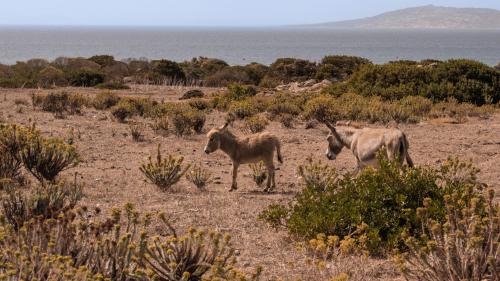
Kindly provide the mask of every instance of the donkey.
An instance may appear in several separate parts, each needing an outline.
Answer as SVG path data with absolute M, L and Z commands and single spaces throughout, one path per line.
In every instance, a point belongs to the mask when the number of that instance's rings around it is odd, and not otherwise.
M 237 189 L 237 182 L 236 182 L 239 164 L 255 163 L 263 161 L 267 169 L 268 173 L 267 185 L 264 191 L 269 192 L 275 188 L 275 168 L 273 160 L 275 149 L 277 153 L 277 158 L 280 163 L 283 163 L 283 158 L 281 154 L 281 147 L 280 142 L 277 137 L 269 133 L 265 132 L 243 137 L 236 136 L 227 129 L 228 123 L 221 127 L 210 130 L 207 135 L 208 141 L 204 149 L 205 154 L 209 154 L 220 149 L 230 157 L 232 161 L 232 184 L 229 191 L 233 191 Z
M 375 129 L 371 128 L 355 129 L 351 128 L 337 131 L 331 123 L 324 122 L 331 131 L 327 138 L 328 144 L 326 155 L 329 160 L 334 160 L 344 147 L 350 149 L 356 158 L 357 162 L 357 167 L 355 173 L 369 166 L 374 168 L 378 168 L 379 164 L 376 156 L 378 151 L 381 150 L 385 152 L 388 159 L 392 161 L 398 158 L 401 166 L 406 161 L 409 167 L 413 167 L 414 165 L 408 151 L 409 145 L 406 135 L 401 130 L 389 128 L 385 129 Z

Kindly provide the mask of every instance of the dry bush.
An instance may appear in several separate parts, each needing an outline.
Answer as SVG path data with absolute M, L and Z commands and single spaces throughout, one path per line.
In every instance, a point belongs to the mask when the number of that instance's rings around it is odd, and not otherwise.
M 201 111 L 204 110 L 209 110 L 211 105 L 210 104 L 207 100 L 199 98 L 195 98 L 190 100 L 189 99 L 188 104 L 193 108 Z
M 41 182 L 48 181 L 54 181 L 60 172 L 61 172 L 76 165 L 80 159 L 75 147 L 66 143 L 62 139 L 56 138 L 44 138 L 37 133 L 33 133 L 26 139 L 28 140 L 25 146 L 18 152 L 19 158 L 22 162 L 25 168 L 36 178 Z
M 27 191 L 21 190 L 13 184 L 9 184 L 6 190 L 6 194 L 2 197 L 1 201 L 3 209 L 3 214 L 6 220 L 17 230 L 21 228 L 25 223 L 33 219 L 47 219 L 54 218 L 63 213 L 74 208 L 83 195 L 83 186 L 77 182 L 77 176 L 75 173 L 75 178 L 73 183 L 60 182 L 36 187 L 32 190 Z
M 441 222 L 431 219 L 428 215 L 431 202 L 428 198 L 424 200 L 424 206 L 418 209 L 418 215 L 423 220 L 422 227 L 427 234 L 423 242 L 413 237 L 409 237 L 404 241 L 410 250 L 406 253 L 402 254 L 397 261 L 401 267 L 403 273 L 407 280 L 421 280 L 425 281 L 436 280 L 470 280 L 474 281 L 491 280 L 500 280 L 500 260 L 498 256 L 500 252 L 500 210 L 494 198 L 494 189 L 485 190 L 476 190 L 472 184 L 467 191 L 462 193 L 457 191 L 445 197 L 446 215 L 445 221 Z
M 9 153 L 4 149 L 0 146 L 0 180 L 4 179 L 8 179 L 20 181 L 22 180 L 21 167 L 22 169 L 22 162 L 18 159 Z
M 191 134 L 193 130 L 196 133 L 202 133 L 203 129 L 206 119 L 206 113 L 187 107 L 180 106 L 180 107 L 172 111 L 169 117 L 174 127 L 175 132 L 177 136 L 181 136 Z
M 93 100 L 92 103 L 94 107 L 95 108 L 99 110 L 104 110 L 110 108 L 114 106 L 120 101 L 120 97 L 116 94 L 112 92 L 101 92 L 96 95 Z
M 244 125 L 245 130 L 251 133 L 258 133 L 264 131 L 268 124 L 269 124 L 268 120 L 264 116 L 258 115 L 257 115 L 245 119 L 245 123 Z
M 358 281 L 385 280 L 392 275 L 396 275 L 394 269 L 389 262 L 371 259 L 364 253 L 362 241 L 365 237 L 355 238 L 349 236 L 341 239 L 337 236 L 327 236 L 323 234 L 318 234 L 316 238 L 312 239 L 307 242 L 297 242 L 296 249 L 300 255 L 299 264 L 294 265 L 301 268 L 303 278 L 307 276 L 307 280 L 318 280 L 345 281 L 349 280 Z
M 75 147 L 66 143 L 62 139 L 56 138 L 43 138 L 41 134 L 34 126 L 30 128 L 14 125 L 0 127 L 0 147 L 13 158 L 17 161 L 22 162 L 23 166 L 37 179 L 42 183 L 45 181 L 54 181 L 59 173 L 77 164 L 79 157 Z
M 253 181 L 258 185 L 256 186 L 261 187 L 268 176 L 267 171 L 267 169 L 264 164 L 263 161 L 259 161 L 261 162 L 249 164 L 249 166 L 252 172 L 251 174 Z
M 160 149 L 160 145 L 158 145 L 156 160 L 154 162 L 150 156 L 148 162 L 141 165 L 140 170 L 146 177 L 149 181 L 159 187 L 162 191 L 167 191 L 183 177 L 190 167 L 190 165 L 182 165 L 184 158 L 182 157 L 177 158 L 171 155 L 166 158 L 162 157 Z
M 169 134 L 169 130 L 170 126 L 169 121 L 167 117 L 159 117 L 154 119 L 152 124 L 150 124 L 150 126 L 155 133 L 161 135 L 165 136 Z
M 124 100 L 120 100 L 115 106 L 111 107 L 111 112 L 114 117 L 120 122 L 123 123 L 129 118 L 130 118 L 136 114 L 135 109 L 132 104 L 131 104 Z
M 290 114 L 288 114 L 284 113 L 286 114 L 282 114 L 279 116 L 279 120 L 283 127 L 286 128 L 291 129 L 294 127 L 293 124 L 294 120 L 294 116 Z
M 53 113 L 58 118 L 63 118 L 65 114 L 80 114 L 82 108 L 88 104 L 88 100 L 87 97 L 81 94 L 69 94 L 66 92 L 61 92 L 57 93 L 50 93 L 46 95 L 40 94 L 32 94 L 32 103 L 35 108 L 39 107 L 41 110 Z
M 186 174 L 186 179 L 193 184 L 200 190 L 205 190 L 208 184 L 212 183 L 212 177 L 210 172 L 206 169 L 205 169 L 200 165 L 194 165 Z
M 133 140 L 137 142 L 142 142 L 144 139 L 144 135 L 143 133 L 144 129 L 144 125 L 139 123 L 133 123 L 129 124 L 129 129 Z

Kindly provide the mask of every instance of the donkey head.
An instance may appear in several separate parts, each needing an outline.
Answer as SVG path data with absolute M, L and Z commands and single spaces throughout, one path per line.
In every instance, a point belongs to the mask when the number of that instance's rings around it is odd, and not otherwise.
M 340 140 L 340 137 L 334 126 L 328 122 L 325 122 L 326 126 L 330 129 L 330 133 L 327 138 L 328 144 L 328 148 L 326 152 L 326 157 L 330 160 L 335 160 L 337 156 L 341 151 L 343 147 L 344 146 Z
M 224 132 L 226 129 L 229 123 L 225 123 L 223 126 L 216 128 L 211 129 L 207 134 L 208 141 L 203 151 L 207 154 L 214 152 L 220 148 L 221 144 L 221 137 Z

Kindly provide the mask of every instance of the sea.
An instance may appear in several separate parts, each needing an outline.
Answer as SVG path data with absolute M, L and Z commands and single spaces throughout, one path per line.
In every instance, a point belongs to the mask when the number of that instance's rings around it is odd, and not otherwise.
M 407 60 L 467 58 L 477 60 L 490 65 L 500 64 L 500 31 L 481 30 L 347 30 L 294 27 L 253 28 L 137 27 L 85 27 L 17 26 L 0 26 L 0 64 L 12 64 L 34 58 L 41 58 L 51 60 L 61 56 L 74 57 L 87 57 L 99 54 L 109 54 L 120 60 L 132 58 L 153 59 L 163 58 L 178 61 L 189 60 L 194 57 L 202 56 L 222 59 L 233 65 L 241 65 L 253 62 L 269 64 L 278 58 L 287 57 L 301 58 L 316 61 L 327 55 L 349 55 L 365 57 L 377 64 L 395 60 Z

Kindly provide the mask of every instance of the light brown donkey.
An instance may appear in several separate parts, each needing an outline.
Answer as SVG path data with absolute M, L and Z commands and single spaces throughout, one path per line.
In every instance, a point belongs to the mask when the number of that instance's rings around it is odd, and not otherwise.
M 205 153 L 209 154 L 219 149 L 226 153 L 232 159 L 232 184 L 229 191 L 237 190 L 237 178 L 238 168 L 240 164 L 256 163 L 260 161 L 263 161 L 268 171 L 267 185 L 264 191 L 269 192 L 275 188 L 275 169 L 273 159 L 275 149 L 277 153 L 277 158 L 280 163 L 283 163 L 280 147 L 280 142 L 277 137 L 269 133 L 265 132 L 243 137 L 234 136 L 227 128 L 228 122 L 224 126 L 210 130 L 207 135 L 208 141 L 204 149 Z

